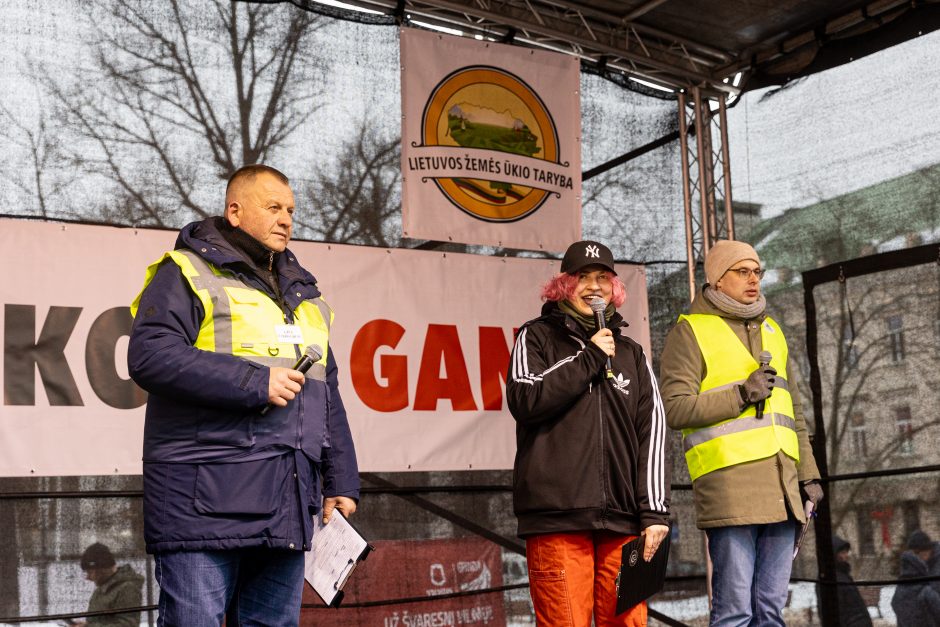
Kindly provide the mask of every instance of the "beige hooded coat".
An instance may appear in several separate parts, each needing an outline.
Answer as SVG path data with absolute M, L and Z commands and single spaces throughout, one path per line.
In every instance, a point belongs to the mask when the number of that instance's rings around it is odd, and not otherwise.
M 788 363 L 786 376 L 792 396 L 799 445 L 800 463 L 796 462 L 781 451 L 771 457 L 724 468 L 701 476 L 692 484 L 698 527 L 702 529 L 724 526 L 773 523 L 787 520 L 788 508 L 801 523 L 805 521 L 798 482 L 820 478 L 812 452 L 792 366 Z M 706 375 L 704 359 L 689 324 L 681 320 L 668 334 L 662 355 L 660 383 L 668 424 L 672 429 L 699 428 L 736 416 L 744 409 L 736 387 L 699 394 L 700 383 Z M 760 327 L 765 315 L 751 320 L 736 318 L 717 309 L 699 293 L 691 305 L 690 313 L 720 315 L 757 360 L 762 349 Z

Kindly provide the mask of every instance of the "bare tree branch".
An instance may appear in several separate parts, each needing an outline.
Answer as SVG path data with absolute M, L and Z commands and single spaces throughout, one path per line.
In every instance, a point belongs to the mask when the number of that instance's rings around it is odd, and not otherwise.
M 400 237 L 393 220 L 400 211 L 400 157 L 399 138 L 383 139 L 364 121 L 356 138 L 345 144 L 337 165 L 335 175 L 320 174 L 312 183 L 307 193 L 308 202 L 315 209 L 320 220 L 298 222 L 300 227 L 326 241 L 356 243 L 386 247 L 397 245 Z
M 0 124 L 13 130 L 7 136 L 9 141 L 27 152 L 29 159 L 29 169 L 14 168 L 8 180 L 28 198 L 34 198 L 39 209 L 39 215 L 45 218 L 52 217 L 52 212 L 49 205 L 52 199 L 59 198 L 78 176 L 68 168 L 65 154 L 61 149 L 54 132 L 50 129 L 48 117 L 40 104 L 38 110 L 38 116 L 33 124 L 27 124 L 19 119 L 5 106 L 0 103 Z M 57 215 L 63 215 L 64 211 L 58 210 Z
M 175 0 L 156 6 L 131 0 L 95 0 L 96 37 L 91 41 L 91 67 L 64 78 L 40 66 L 34 74 L 54 102 L 58 120 L 75 139 L 68 158 L 88 174 L 104 176 L 114 185 L 114 192 L 127 206 L 113 210 L 105 200 L 96 211 L 119 223 L 168 226 L 218 213 L 218 207 L 206 192 L 208 173 L 223 181 L 241 165 L 270 160 L 317 109 L 319 60 L 304 54 L 323 20 L 314 14 L 289 7 L 212 0 L 207 10 L 196 11 L 193 4 Z

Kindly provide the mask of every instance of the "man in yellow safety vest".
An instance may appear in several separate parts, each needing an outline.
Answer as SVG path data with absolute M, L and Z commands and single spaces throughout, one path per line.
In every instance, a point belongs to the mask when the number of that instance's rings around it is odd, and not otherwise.
M 817 503 L 823 495 L 788 357 L 786 337 L 777 322 L 767 315 L 759 283 L 765 272 L 756 251 L 745 242 L 718 240 L 705 257 L 706 285 L 667 337 L 661 361 L 661 389 L 669 426 L 682 431 L 683 448 L 692 481 L 698 528 L 704 529 L 713 566 L 711 625 L 784 625 L 782 610 L 786 602 L 797 524 L 806 521 L 800 487 L 808 500 Z
M 235 171 L 227 184 L 224 214 L 191 223 L 181 230 L 175 246 L 147 268 L 141 293 L 131 306 L 134 322 L 128 346 L 128 370 L 135 381 L 149 393 L 143 438 L 143 501 L 145 549 L 154 556 L 156 580 L 160 587 L 158 624 L 198 627 L 243 624 L 283 627 L 298 625 L 304 584 L 305 552 L 311 550 L 315 516 L 327 522 L 336 510 L 347 516 L 356 511 L 360 486 L 354 444 L 339 390 L 336 359 L 331 340 L 332 310 L 322 298 L 316 280 L 289 248 L 295 204 L 287 176 L 270 166 L 253 163 Z

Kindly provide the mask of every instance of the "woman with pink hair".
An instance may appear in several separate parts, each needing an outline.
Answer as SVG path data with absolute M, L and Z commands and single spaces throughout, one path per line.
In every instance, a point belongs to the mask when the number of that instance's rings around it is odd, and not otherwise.
M 516 422 L 517 452 L 514 467 L 514 508 L 518 521 L 518 535 L 526 540 L 530 588 L 538 625 L 590 625 L 593 616 L 594 625 L 646 626 L 646 603 L 616 615 L 616 581 L 623 545 L 641 533 L 645 534 L 643 559 L 650 560 L 669 531 L 669 468 L 665 449 L 666 424 L 655 378 L 641 347 L 622 332 L 626 324 L 616 309 L 626 300 L 625 288 L 617 276 L 611 251 L 596 241 L 578 241 L 567 249 L 559 273 L 544 286 L 542 315 L 520 327 L 513 350 L 507 386 L 508 405 Z

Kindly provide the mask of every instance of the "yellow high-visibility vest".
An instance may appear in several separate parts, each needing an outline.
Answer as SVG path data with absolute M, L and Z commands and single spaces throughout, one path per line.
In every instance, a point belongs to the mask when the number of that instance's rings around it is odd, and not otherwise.
M 278 337 L 277 327 L 286 324 L 284 314 L 279 305 L 266 294 L 245 284 L 233 274 L 215 267 L 193 252 L 186 250 L 176 250 L 167 253 L 147 268 L 144 286 L 130 307 L 132 316 L 136 316 L 141 295 L 152 280 L 162 262 L 168 258 L 178 265 L 193 292 L 200 300 L 205 312 L 194 347 L 207 351 L 231 354 L 265 366 L 293 367 L 307 346 L 317 344 L 322 348 L 322 357 L 306 373 L 306 377 L 323 381 L 326 377 L 329 333 L 334 314 L 331 309 L 321 298 L 302 301 L 293 311 L 293 324 L 300 328 L 301 341 L 294 343 Z
M 750 404 L 737 416 L 706 427 L 683 429 L 683 444 L 687 463 L 692 480 L 715 470 L 772 456 L 781 450 L 794 460 L 799 461 L 799 448 L 792 401 L 786 378 L 788 351 L 785 337 L 779 325 L 768 316 L 761 325 L 762 348 L 773 356 L 770 363 L 776 370 L 775 383 L 771 396 L 766 399 L 762 417 L 757 419 L 755 406 Z M 730 327 L 720 316 L 707 314 L 688 314 L 678 318 L 689 322 L 705 361 L 706 375 L 699 387 L 700 394 L 731 387 L 742 383 L 760 365 Z

